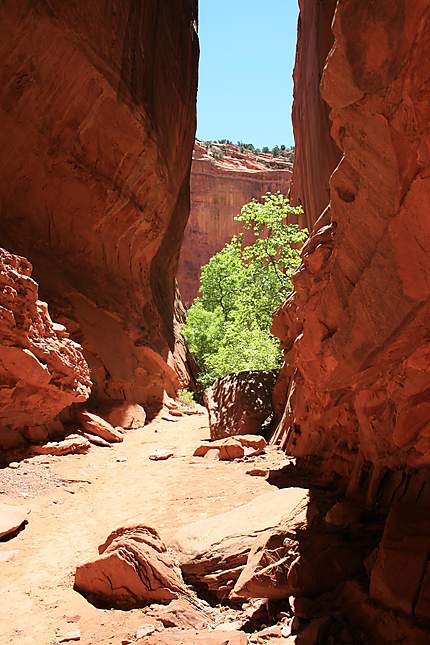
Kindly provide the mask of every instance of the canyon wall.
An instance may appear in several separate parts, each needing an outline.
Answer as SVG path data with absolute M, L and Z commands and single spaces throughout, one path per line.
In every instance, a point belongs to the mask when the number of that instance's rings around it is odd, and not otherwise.
M 198 40 L 196 32 L 197 8 L 196 0 L 173 0 L 167 3 L 150 0 L 71 1 L 49 0 L 33 3 L 22 0 L 5 0 L 0 7 L 1 60 L 0 119 L 0 230 L 3 247 L 31 260 L 42 300 L 46 300 L 55 319 L 69 330 L 71 337 L 82 345 L 93 383 L 93 399 L 124 399 L 150 406 L 159 405 L 165 391 L 171 394 L 188 379 L 183 347 L 174 325 L 175 289 L 174 280 L 181 241 L 189 209 L 189 173 L 195 130 L 195 103 L 197 83 Z
M 241 224 L 234 221 L 234 216 L 238 214 L 243 206 L 253 198 L 259 198 L 267 192 L 275 192 L 288 193 L 291 176 L 291 164 L 283 158 L 274 158 L 269 154 L 255 154 L 248 152 L 241 153 L 238 147 L 233 145 L 214 145 L 212 150 L 204 144 L 197 141 L 194 148 L 191 177 L 191 210 L 183 241 L 177 278 L 182 299 L 186 306 L 190 306 L 198 292 L 201 267 L 230 240 L 232 236 L 241 232 Z
M 334 16 L 334 45 L 325 62 L 320 94 L 330 107 L 331 133 L 343 155 L 330 180 L 330 202 L 319 218 L 303 250 L 301 267 L 294 278 L 295 292 L 276 314 L 273 328 L 282 340 L 287 365 L 282 376 L 290 376 L 287 402 L 275 438 L 290 453 L 308 463 L 318 461 L 329 476 L 343 480 L 349 494 L 364 498 L 368 507 L 389 510 L 384 535 L 369 566 L 371 597 L 414 617 L 430 619 L 428 596 L 430 587 L 428 543 L 430 440 L 430 216 L 430 7 L 427 0 L 368 3 L 357 0 L 338 0 Z M 299 49 L 316 36 L 301 31 Z M 302 175 L 299 180 L 312 191 L 311 176 Z M 305 119 L 298 128 L 308 127 Z M 321 6 L 316 0 L 307 4 Z
M 299 0 L 300 12 L 298 28 L 298 40 L 294 73 L 294 97 L 292 117 L 295 139 L 295 158 L 291 188 L 291 200 L 294 205 L 302 204 L 304 208 L 304 221 L 307 228 L 311 231 L 315 222 L 329 201 L 329 178 L 340 159 L 340 151 L 330 133 L 329 120 L 329 107 L 320 94 L 320 81 L 327 56 L 333 44 L 333 35 L 331 29 L 331 24 L 337 0 L 323 0 L 319 2 L 309 2 Z

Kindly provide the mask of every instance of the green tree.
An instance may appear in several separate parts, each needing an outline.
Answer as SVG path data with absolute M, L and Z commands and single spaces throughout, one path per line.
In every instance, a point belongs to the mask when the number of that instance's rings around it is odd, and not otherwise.
M 281 357 L 278 341 L 269 332 L 273 312 L 292 290 L 291 276 L 300 263 L 300 247 L 307 236 L 307 230 L 287 222 L 291 215 L 300 216 L 303 212 L 301 207 L 291 207 L 287 198 L 279 193 L 273 194 L 267 193 L 260 201 L 254 200 L 244 206 L 235 219 L 243 224 L 244 233 L 235 237 L 201 269 L 200 295 L 189 310 L 183 332 L 201 369 L 201 387 L 208 387 L 217 377 L 248 369 L 273 369 L 280 365 Z

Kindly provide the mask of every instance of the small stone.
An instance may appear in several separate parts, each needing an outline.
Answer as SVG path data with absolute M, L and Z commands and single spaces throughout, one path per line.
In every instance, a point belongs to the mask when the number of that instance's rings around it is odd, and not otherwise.
M 149 455 L 149 459 L 152 460 L 158 461 L 162 460 L 166 460 L 173 456 L 174 455 L 173 451 L 171 451 L 164 449 L 156 449 L 153 453 Z
M 62 643 L 74 641 L 79 641 L 81 637 L 80 629 L 77 628 L 61 635 L 58 640 L 58 643 Z
M 9 463 L 9 468 L 14 469 L 18 469 L 20 467 L 20 463 L 18 462 L 13 462 Z
M 139 639 L 143 638 L 152 634 L 156 631 L 156 627 L 155 626 L 151 624 L 146 624 L 148 625 L 143 625 L 138 628 L 136 632 L 136 638 Z
M 267 469 L 263 469 L 255 468 L 246 471 L 246 474 L 252 476 L 265 477 L 267 476 L 269 471 Z
M 119 463 L 124 463 L 128 461 L 126 457 L 119 457 L 115 460 Z

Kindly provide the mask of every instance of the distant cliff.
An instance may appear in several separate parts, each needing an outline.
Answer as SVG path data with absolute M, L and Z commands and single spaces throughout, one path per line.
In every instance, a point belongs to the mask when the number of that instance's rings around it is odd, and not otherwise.
M 229 144 L 205 144 L 197 141 L 194 148 L 191 179 L 191 213 L 185 232 L 177 278 L 183 302 L 188 307 L 198 294 L 200 269 L 236 233 L 240 232 L 241 226 L 233 220 L 244 204 L 268 192 L 277 192 L 288 193 L 292 171 L 291 163 L 284 158 L 263 153 L 241 152 L 239 147 Z

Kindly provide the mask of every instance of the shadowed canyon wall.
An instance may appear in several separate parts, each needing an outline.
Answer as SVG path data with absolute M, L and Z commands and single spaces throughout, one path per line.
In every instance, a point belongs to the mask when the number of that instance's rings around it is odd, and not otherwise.
M 0 121 L 0 243 L 9 251 L 30 259 L 41 298 L 46 301 L 55 320 L 63 324 L 79 344 L 90 367 L 94 399 L 124 399 L 149 405 L 158 404 L 165 390 L 172 395 L 180 383 L 187 380 L 185 357 L 173 320 L 175 294 L 174 279 L 180 246 L 189 208 L 189 174 L 195 131 L 195 102 L 197 82 L 198 40 L 196 32 L 197 8 L 196 0 L 173 0 L 167 3 L 154 0 L 97 0 L 93 2 L 50 0 L 30 3 L 26 0 L 7 0 L 0 5 L 1 62 Z
M 241 232 L 242 228 L 241 224 L 234 221 L 234 216 L 238 214 L 243 206 L 253 198 L 259 198 L 265 193 L 279 191 L 284 194 L 288 193 L 291 176 L 291 164 L 283 158 L 273 158 L 271 154 L 261 154 L 241 153 L 238 147 L 233 145 L 214 146 L 215 154 L 218 150 L 219 158 L 210 154 L 206 145 L 197 141 L 194 148 L 191 178 L 191 209 L 190 216 L 185 232 L 178 270 L 178 282 L 182 300 L 186 306 L 190 306 L 198 293 L 201 267 L 230 240 L 232 236 Z
M 323 212 L 302 252 L 302 266 L 294 278 L 295 292 L 274 317 L 274 330 L 282 340 L 287 366 L 282 375 L 291 377 L 286 405 L 275 439 L 289 452 L 306 460 L 320 459 L 327 472 L 344 480 L 350 494 L 364 495 L 368 505 L 391 509 L 370 576 L 370 592 L 374 598 L 411 616 L 430 619 L 428 531 L 425 519 L 429 512 L 430 418 L 430 214 L 430 7 L 427 0 L 368 3 L 357 0 L 337 0 L 333 21 L 334 45 L 325 61 L 320 94 L 330 108 L 331 133 L 343 156 L 330 180 L 330 205 Z M 312 173 L 305 174 L 306 165 L 297 165 L 301 185 L 312 191 Z M 299 53 L 317 35 L 300 31 Z M 298 125 L 299 135 L 309 127 L 304 114 Z M 325 187 L 316 186 L 323 207 Z M 296 68 L 296 84 L 303 75 Z M 423 535 L 422 546 L 413 536 Z M 322 7 L 314 0 L 307 5 Z M 319 23 L 309 22 L 312 31 Z
M 295 159 L 290 196 L 293 204 L 302 204 L 304 208 L 304 222 L 310 232 L 315 222 L 329 201 L 329 178 L 340 159 L 340 151 L 330 134 L 328 105 L 320 95 L 320 83 L 325 62 L 333 43 L 331 24 L 337 0 L 323 0 L 319 2 L 308 2 L 300 0 L 300 12 L 298 28 L 298 40 L 294 73 L 294 98 L 292 118 L 295 137 Z

